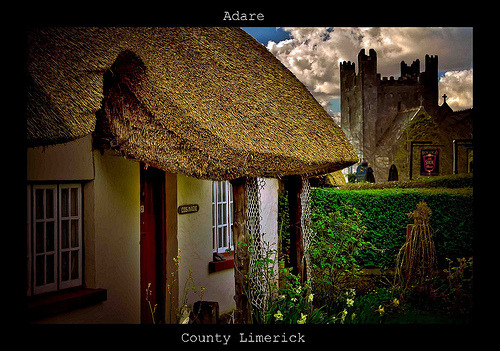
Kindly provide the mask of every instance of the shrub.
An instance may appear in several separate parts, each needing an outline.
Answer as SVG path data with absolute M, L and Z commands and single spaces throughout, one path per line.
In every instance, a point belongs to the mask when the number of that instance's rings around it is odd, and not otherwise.
M 322 216 L 311 215 L 312 219 L 311 229 L 314 234 L 312 243 L 308 251 L 310 256 L 313 291 L 317 294 L 318 300 L 324 303 L 332 303 L 334 298 L 350 287 L 351 276 L 356 273 L 359 267 L 358 263 L 356 259 L 361 249 L 371 245 L 363 240 L 366 232 L 366 227 L 360 222 L 361 214 L 356 208 L 347 206 L 345 215 L 338 211 Z
M 472 189 L 448 189 L 440 188 L 345 190 L 316 188 L 311 191 L 311 215 L 312 221 L 325 221 L 329 214 L 338 211 L 345 217 L 353 206 L 362 214 L 359 224 L 366 227 L 365 241 L 370 242 L 378 250 L 360 250 L 355 256 L 356 262 L 365 267 L 393 267 L 399 248 L 404 244 L 406 235 L 406 226 L 412 222 L 405 214 L 412 211 L 420 201 L 425 201 L 433 213 L 429 226 L 433 229 L 438 265 L 442 267 L 446 266 L 446 258 L 469 257 L 473 255 L 472 248 L 473 235 L 472 230 L 473 217 L 472 208 Z
M 473 186 L 473 175 L 469 173 L 467 174 L 461 174 L 441 176 L 425 177 L 420 177 L 416 179 L 374 183 L 364 182 L 357 183 L 355 179 L 347 184 L 341 186 L 341 190 L 352 190 L 375 189 L 409 188 L 469 188 Z
M 282 269 L 280 273 L 282 280 L 282 284 L 276 297 L 270 304 L 265 319 L 257 322 L 271 324 L 319 324 L 328 322 L 328 315 L 323 311 L 325 307 L 316 308 L 313 304 L 314 296 L 311 291 L 310 281 L 306 281 L 303 287 L 301 283 L 299 277 L 291 273 L 286 269 Z

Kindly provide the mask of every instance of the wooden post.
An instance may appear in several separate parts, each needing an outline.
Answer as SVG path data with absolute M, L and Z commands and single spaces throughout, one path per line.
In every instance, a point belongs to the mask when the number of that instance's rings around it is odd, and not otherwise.
M 233 230 L 234 250 L 235 248 L 234 256 L 235 300 L 236 305 L 235 318 L 235 323 L 242 324 L 249 324 L 252 322 L 251 313 L 251 307 L 248 297 L 249 289 L 248 285 L 249 265 L 249 257 L 247 233 L 247 188 L 248 184 L 246 178 L 239 178 L 231 181 L 233 189 L 233 204 L 234 214 L 232 230 Z
M 302 190 L 302 180 L 301 176 L 293 176 L 288 179 L 287 185 L 289 208 L 290 232 L 290 262 L 292 266 L 292 273 L 301 277 L 301 281 L 303 282 L 307 279 L 306 274 L 304 254 L 304 246 L 303 233 L 301 224 L 302 212 L 302 205 L 300 197 Z

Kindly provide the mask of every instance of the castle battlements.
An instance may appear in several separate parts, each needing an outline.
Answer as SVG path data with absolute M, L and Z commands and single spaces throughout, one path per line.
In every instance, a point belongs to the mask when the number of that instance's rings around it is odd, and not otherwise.
M 358 62 L 359 68 L 358 77 L 361 73 L 365 73 L 371 74 L 373 81 L 381 85 L 388 86 L 392 85 L 397 86 L 423 84 L 423 75 L 428 74 L 437 76 L 438 59 L 438 55 L 425 55 L 425 71 L 421 72 L 420 69 L 420 60 L 416 59 L 409 66 L 405 61 L 401 61 L 400 67 L 401 69 L 401 75 L 396 80 L 393 76 L 387 77 L 383 77 L 378 73 L 376 72 L 377 66 L 377 55 L 374 49 L 369 49 L 369 55 L 366 55 L 366 49 L 361 49 L 358 55 Z M 341 75 L 355 73 L 355 63 L 350 61 L 344 61 L 340 63 Z
M 374 49 L 367 50 L 361 49 L 358 55 L 358 68 L 356 74 L 354 62 L 346 61 L 340 63 L 341 111 L 341 127 L 352 142 L 361 158 L 367 160 L 374 160 L 377 141 L 392 124 L 394 117 L 402 111 L 423 106 L 429 115 L 435 113 L 438 107 L 438 55 L 425 55 L 425 70 L 421 72 L 421 62 L 418 58 L 408 65 L 405 61 L 400 61 L 401 76 L 382 77 L 377 68 L 377 54 Z
M 401 76 L 396 79 L 392 76 L 388 77 L 384 76 L 385 77 L 380 78 L 380 75 L 378 75 L 379 81 L 381 85 L 388 86 L 394 85 L 395 86 L 411 85 L 415 85 L 419 83 L 419 78 L 405 75 L 406 76 Z
M 354 71 L 355 69 L 355 63 L 350 61 L 344 61 L 340 63 L 340 67 L 341 71 L 344 70 L 350 70 Z

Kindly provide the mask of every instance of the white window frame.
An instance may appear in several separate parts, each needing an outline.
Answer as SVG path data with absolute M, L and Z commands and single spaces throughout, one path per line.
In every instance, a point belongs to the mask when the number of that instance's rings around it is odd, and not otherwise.
M 60 289 L 64 289 L 81 285 L 82 283 L 82 205 L 81 184 L 61 184 L 59 187 L 58 201 L 59 199 L 59 226 L 61 230 L 59 234 L 59 279 Z M 68 191 L 68 203 L 69 207 L 67 216 L 63 216 L 62 199 L 62 193 L 66 188 Z M 64 281 L 62 269 L 63 254 L 68 252 L 68 273 L 69 279 Z M 63 249 L 62 226 L 64 221 L 68 221 L 68 247 Z M 77 204 L 78 208 L 75 214 L 72 213 L 71 200 L 71 193 L 72 189 L 77 189 Z M 73 252 L 76 252 L 78 263 L 77 271 L 78 270 L 76 279 L 71 276 L 72 260 Z M 71 223 L 77 221 L 76 231 L 77 230 L 76 236 L 77 244 L 73 246 L 72 239 L 72 227 Z
M 57 185 L 33 185 L 32 200 L 32 242 L 32 265 L 33 279 L 32 284 L 34 295 L 57 290 L 58 281 L 57 280 L 57 228 Z M 46 257 L 54 255 L 53 275 L 54 281 L 48 284 L 37 285 L 36 279 L 37 275 L 37 257 L 44 256 Z M 52 251 L 47 251 L 46 246 L 46 233 L 47 223 L 51 223 L 54 222 L 54 247 Z M 37 254 L 37 224 L 43 224 L 44 232 L 43 252 Z M 36 196 L 37 190 L 44 190 L 42 209 L 43 214 L 43 218 L 36 218 L 37 206 L 37 200 Z M 46 211 L 47 190 L 52 190 L 53 198 L 52 218 L 47 218 Z M 45 271 L 44 282 L 47 278 L 47 271 Z M 45 263 L 45 270 L 47 267 Z
M 213 246 L 212 248 L 214 253 L 223 253 L 229 250 L 234 250 L 232 227 L 233 223 L 233 200 L 232 187 L 229 181 L 212 181 L 212 228 Z
M 78 183 L 73 184 L 40 184 L 28 185 L 27 190 L 28 198 L 27 205 L 27 273 L 28 277 L 27 282 L 28 296 L 45 293 L 82 285 L 83 264 L 82 259 L 83 252 L 82 231 L 83 220 L 82 213 L 82 185 Z M 38 286 L 36 281 L 37 273 L 37 257 L 47 255 L 54 255 L 54 270 L 53 275 L 54 279 L 53 283 L 45 284 L 47 277 L 47 273 L 45 270 L 44 284 Z M 74 279 L 70 279 L 66 281 L 62 281 L 62 253 L 70 250 L 68 266 L 70 276 L 71 274 L 71 251 L 75 251 L 78 258 L 78 276 Z M 46 243 L 47 225 L 49 222 L 54 224 L 54 247 L 52 251 L 47 251 Z M 43 227 L 44 235 L 43 251 L 37 253 L 37 223 L 39 227 Z M 69 248 L 65 249 L 62 248 L 62 227 L 63 221 L 68 221 L 68 242 Z M 41 205 L 43 206 L 43 218 L 36 218 L 37 212 L 37 190 L 43 190 L 43 200 Z M 47 190 L 52 190 L 53 200 L 52 217 L 48 218 L 46 212 Z M 69 212 L 67 216 L 62 216 L 62 193 L 64 189 L 68 189 L 68 208 Z M 71 189 L 76 189 L 76 197 L 77 211 L 71 214 Z M 75 221 L 76 237 L 77 245 L 71 246 L 71 221 Z M 45 269 L 48 267 L 45 262 Z

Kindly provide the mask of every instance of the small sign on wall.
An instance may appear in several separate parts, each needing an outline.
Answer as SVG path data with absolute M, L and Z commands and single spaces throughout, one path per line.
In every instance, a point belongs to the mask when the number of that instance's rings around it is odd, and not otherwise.
M 439 175 L 439 153 L 437 148 L 433 150 L 421 150 L 421 160 L 420 175 L 427 176 L 434 176 Z
M 199 205 L 197 204 L 190 204 L 188 205 L 182 205 L 178 207 L 178 213 L 181 214 L 194 213 L 199 211 Z

